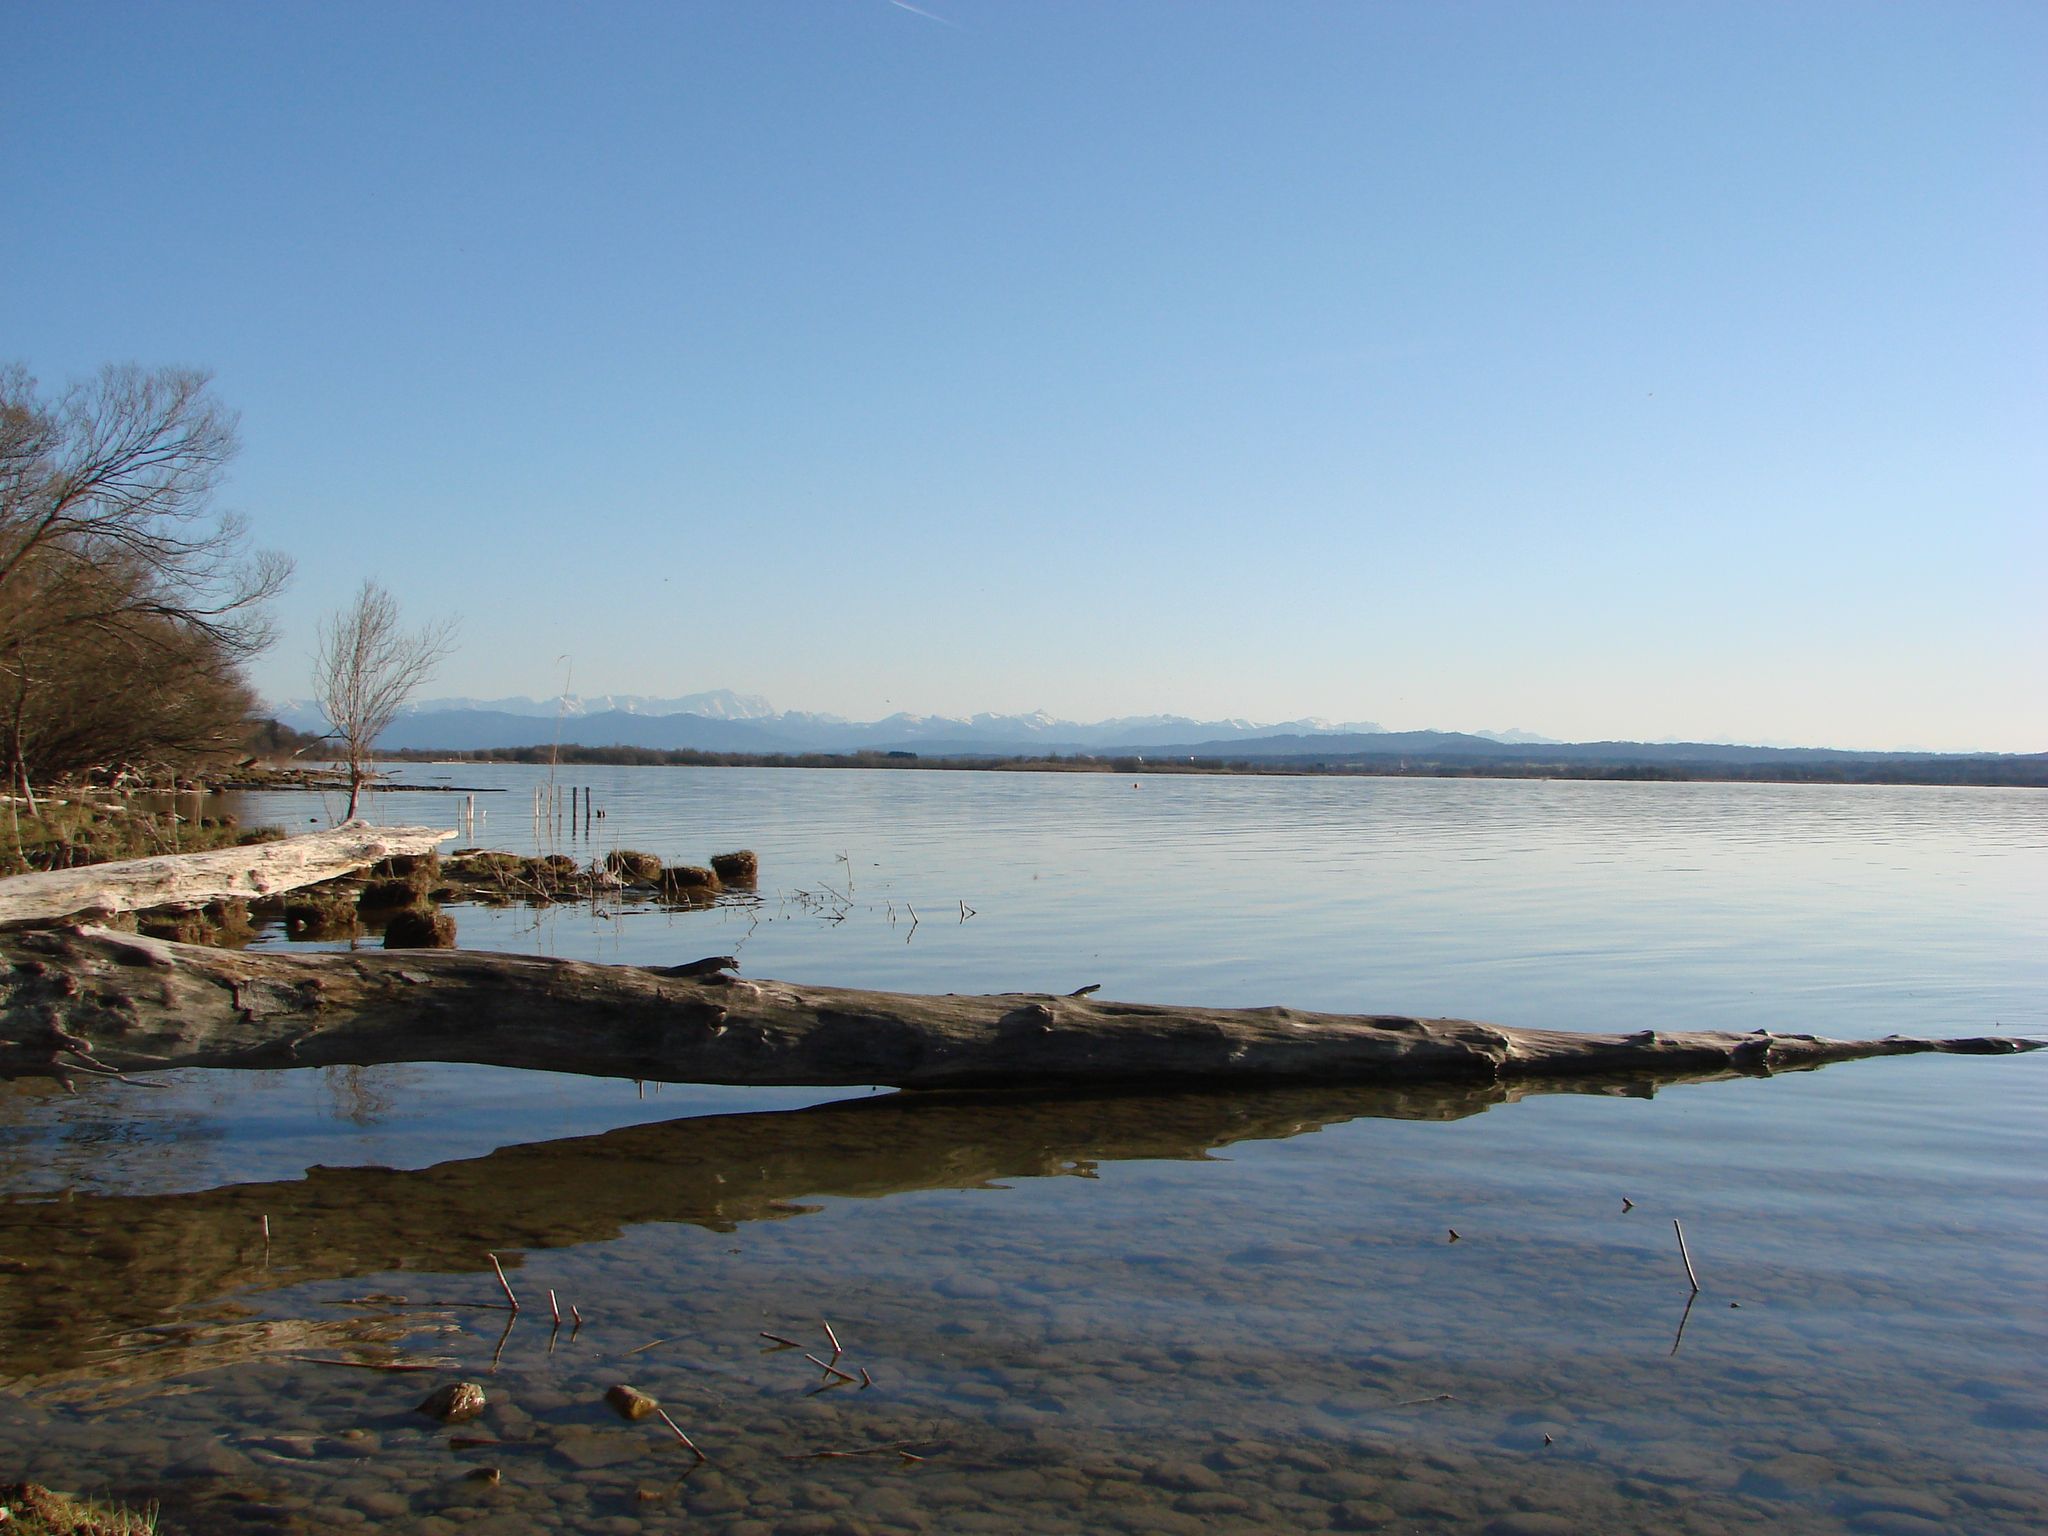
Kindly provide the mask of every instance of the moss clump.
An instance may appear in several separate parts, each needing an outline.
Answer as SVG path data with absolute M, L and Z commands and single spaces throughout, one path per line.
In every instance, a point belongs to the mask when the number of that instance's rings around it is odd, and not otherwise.
M 421 897 L 424 889 L 415 886 L 411 877 L 374 879 L 364 883 L 358 898 L 358 907 L 364 911 L 389 911 L 413 906 Z
M 663 879 L 664 872 L 661 860 L 652 854 L 631 850 L 615 850 L 605 856 L 603 867 L 609 873 L 623 880 L 642 883 L 653 883 Z
M 298 940 L 323 940 L 353 938 L 361 932 L 358 908 L 347 892 L 323 887 L 311 887 L 286 897 L 283 910 L 285 927 L 288 937 Z
M 714 855 L 711 860 L 711 868 L 724 883 L 735 886 L 752 887 L 758 879 L 758 862 L 755 854 L 750 850 L 739 850 Z
M 440 876 L 441 860 L 438 852 L 431 850 L 423 854 L 395 855 L 386 857 L 372 866 L 369 873 L 372 878 L 405 880 L 423 889 L 430 885 Z
M 522 874 L 526 862 L 521 856 L 505 852 L 485 851 L 464 854 L 452 857 L 442 866 L 449 878 L 473 881 L 505 880 Z
M 701 866 L 677 865 L 667 867 L 660 872 L 660 883 L 664 890 L 678 891 L 700 890 L 715 894 L 721 887 L 720 877 L 712 869 Z
M 456 926 L 454 920 L 437 907 L 408 907 L 392 914 L 386 926 L 384 944 L 385 949 L 428 948 L 452 948 L 455 944 Z
M 407 907 L 420 903 L 440 878 L 441 864 L 438 854 L 431 851 L 420 855 L 394 855 L 379 861 L 372 866 L 359 898 L 362 909 L 376 911 Z
M 225 948 L 244 946 L 255 937 L 246 903 L 238 899 L 216 900 L 203 906 L 183 906 L 152 909 L 136 914 L 135 931 L 145 936 L 174 942 Z

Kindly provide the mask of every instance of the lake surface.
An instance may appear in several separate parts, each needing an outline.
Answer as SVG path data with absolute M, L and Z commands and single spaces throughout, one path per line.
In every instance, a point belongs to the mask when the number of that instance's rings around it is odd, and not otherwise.
M 182 1530 L 457 1530 L 983 1531 L 2034 1532 L 2048 1515 L 2048 1052 L 2017 1058 L 1909 1058 L 1630 1094 L 1327 1089 L 1038 1101 L 648 1085 L 444 1066 L 173 1076 L 167 1089 L 0 1087 L 0 1438 L 10 1474 L 165 1501 Z M 1110 998 L 1458 1015 L 1561 1028 L 1768 1028 L 1845 1035 L 2048 1034 L 2048 795 L 1999 790 L 649 768 L 560 770 L 605 816 L 535 818 L 537 769 L 459 764 L 405 775 L 478 788 L 475 845 L 590 856 L 632 847 L 683 862 L 746 846 L 761 856 L 759 893 L 695 913 L 626 902 L 455 911 L 462 944 L 648 964 L 735 953 L 747 975 L 919 991 L 1103 989 Z M 431 1386 L 463 1376 L 485 1384 L 485 1416 L 451 1431 L 410 1411 Z M 700 1465 L 659 1420 L 622 1423 L 600 1401 L 621 1380 L 653 1392 L 710 1459 Z M 393 790 L 370 803 L 379 821 L 456 826 L 467 797 Z M 244 821 L 329 821 L 338 797 L 244 796 Z M 825 1318 L 872 1385 L 824 1376 Z M 1691 1300 L 1671 1220 L 1682 1219 L 1703 1289 Z M 526 1305 L 502 1311 L 492 1250 Z M 311 1361 L 430 1362 L 412 1374 Z

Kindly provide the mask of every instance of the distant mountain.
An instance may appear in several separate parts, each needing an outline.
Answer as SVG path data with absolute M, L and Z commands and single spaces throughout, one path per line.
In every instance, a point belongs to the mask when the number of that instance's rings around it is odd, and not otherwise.
M 764 699 L 719 689 L 673 698 L 624 695 L 425 700 L 400 716 L 377 745 L 433 753 L 557 745 L 752 754 L 907 752 L 934 759 L 1077 756 L 1214 761 L 1359 772 L 1653 777 L 1838 778 L 1883 782 L 2007 783 L 2048 784 L 2048 755 L 1885 752 L 1673 741 L 1560 742 L 1522 729 L 1483 732 L 1389 731 L 1371 722 L 1334 723 L 1312 718 L 1269 724 L 1240 719 L 1201 721 L 1178 715 L 1127 716 L 1090 723 L 1062 720 L 1042 710 L 1012 715 L 981 713 L 965 717 L 900 713 L 867 723 L 828 714 L 776 710 Z M 277 719 L 300 730 L 323 731 L 327 724 L 310 701 L 294 701 L 274 710 Z
M 814 750 L 809 744 L 775 730 L 773 723 L 686 713 L 646 715 L 616 709 L 588 715 L 547 718 L 504 711 L 455 709 L 403 715 L 378 739 L 378 747 L 395 750 L 471 751 L 510 746 L 583 745 L 596 746 L 625 745 L 663 750 L 688 749 L 723 752 L 775 753 Z
M 457 713 L 481 713 L 534 720 L 578 720 L 615 713 L 652 716 L 691 714 L 720 720 L 751 720 L 771 718 L 777 713 L 767 699 L 720 689 L 671 698 L 635 695 L 563 695 L 546 699 L 515 697 L 492 699 L 453 697 L 414 702 L 404 707 L 400 717 Z M 274 707 L 273 716 L 294 729 L 316 731 L 328 729 L 325 717 L 313 699 L 295 699 Z M 524 739 L 506 745 L 531 744 Z
M 1242 719 L 1203 721 L 1176 715 L 1133 716 L 1090 723 L 1062 720 L 1043 710 L 1013 715 L 981 713 L 968 717 L 898 713 L 877 721 L 859 723 L 828 714 L 775 710 L 766 699 L 721 689 L 674 698 L 622 695 L 484 699 L 458 697 L 421 701 L 408 707 L 377 743 L 387 749 L 466 751 L 547 744 L 766 753 L 880 751 L 895 750 L 972 756 L 1143 753 L 1170 743 L 1195 739 L 1234 743 L 1276 735 L 1301 738 L 1377 733 L 1375 723 L 1304 719 L 1265 725 Z M 273 709 L 276 718 L 295 729 L 318 732 L 328 725 L 312 700 L 293 700 Z
M 1520 770 L 1591 768 L 1601 769 L 1818 768 L 1961 761 L 2006 762 L 2033 773 L 2045 755 L 1921 753 L 1673 741 L 1513 742 L 1474 733 L 1411 731 L 1367 734 L 1273 735 L 1250 740 L 1209 739 L 1161 747 L 1158 757 L 1334 765 L 1408 761 L 1417 767 L 1514 766 Z

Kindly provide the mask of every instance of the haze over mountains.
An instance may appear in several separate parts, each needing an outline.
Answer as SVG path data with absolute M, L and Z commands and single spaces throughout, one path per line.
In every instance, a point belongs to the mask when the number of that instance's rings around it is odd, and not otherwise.
M 954 717 L 901 713 L 862 723 L 827 714 L 777 710 L 765 699 L 721 689 L 670 698 L 635 695 L 434 699 L 410 707 L 377 743 L 384 749 L 437 753 L 563 747 L 774 756 L 898 753 L 938 760 L 1069 757 L 1144 758 L 1163 767 L 1181 760 L 1308 771 L 1505 776 L 1686 777 L 2048 786 L 2048 754 L 1886 752 L 1687 741 L 1561 741 L 1527 732 L 1390 731 L 1373 722 L 1200 720 L 1174 715 L 1133 716 L 1088 723 L 1060 720 L 1045 712 Z M 279 707 L 276 717 L 300 730 L 324 731 L 326 722 L 310 700 Z
M 985 713 L 962 717 L 899 713 L 874 722 L 855 722 L 830 714 L 777 710 L 764 698 L 721 689 L 670 698 L 630 695 L 433 699 L 409 706 L 377 743 L 382 748 L 463 751 L 550 744 L 769 753 L 896 751 L 1000 755 L 1139 753 L 1199 743 L 1233 748 L 1270 739 L 1299 743 L 1387 735 L 1377 723 L 1305 719 L 1266 724 L 1240 719 L 1202 721 L 1175 715 L 1125 717 L 1091 723 L 1060 720 L 1042 710 L 1020 715 Z M 296 729 L 322 732 L 327 724 L 312 700 L 292 700 L 276 709 L 277 718 Z M 1544 743 L 1550 739 L 1515 730 L 1474 733 L 1474 741 L 1517 744 Z

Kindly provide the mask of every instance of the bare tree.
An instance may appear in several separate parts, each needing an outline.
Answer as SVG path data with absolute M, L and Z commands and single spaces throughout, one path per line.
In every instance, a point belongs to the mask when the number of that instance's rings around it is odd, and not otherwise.
M 455 623 L 446 619 L 413 631 L 401 627 L 396 601 L 374 581 L 365 580 L 352 604 L 321 623 L 313 684 L 317 700 L 344 752 L 350 788 L 347 818 L 355 818 L 375 739 L 387 729 L 404 703 L 452 648 Z
M 237 516 L 217 510 L 212 499 L 236 447 L 235 417 L 212 398 L 203 372 L 112 365 L 49 401 L 21 366 L 0 367 L 0 690 L 6 706 L 0 725 L 10 778 L 26 791 L 32 772 L 64 774 L 90 765 L 54 748 L 31 753 L 22 728 L 32 716 L 59 722 L 90 696 L 86 679 L 115 666 L 132 682 L 200 671 L 237 685 L 239 665 L 268 643 L 272 632 L 264 606 L 288 580 L 291 562 L 279 554 L 247 551 L 246 528 Z

